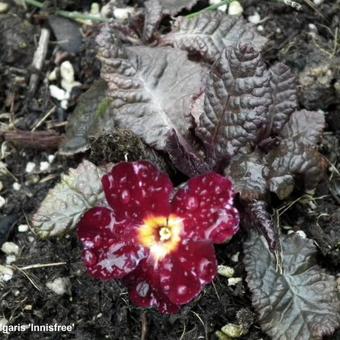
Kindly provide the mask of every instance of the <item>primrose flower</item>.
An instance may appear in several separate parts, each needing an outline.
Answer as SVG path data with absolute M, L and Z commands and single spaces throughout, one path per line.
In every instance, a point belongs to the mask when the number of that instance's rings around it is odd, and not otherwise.
M 84 215 L 78 226 L 78 235 L 84 247 L 83 256 L 84 262 L 90 274 L 95 278 L 104 280 L 119 279 L 128 287 L 131 300 L 136 305 L 142 307 L 153 307 L 164 313 L 176 313 L 182 305 L 189 302 L 199 295 L 203 288 L 214 279 L 217 271 L 217 263 L 213 244 L 226 242 L 238 231 L 239 217 L 237 210 L 233 206 L 233 193 L 232 184 L 229 179 L 215 173 L 210 173 L 190 179 L 184 186 L 175 191 L 169 177 L 147 161 L 118 163 L 102 180 L 108 207 L 97 207 L 90 210 Z

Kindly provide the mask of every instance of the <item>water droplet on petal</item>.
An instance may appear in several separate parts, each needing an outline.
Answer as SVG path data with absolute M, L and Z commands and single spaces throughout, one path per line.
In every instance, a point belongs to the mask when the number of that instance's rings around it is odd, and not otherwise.
M 177 291 L 178 295 L 182 295 L 186 294 L 187 290 L 188 290 L 186 286 L 182 285 L 180 285 L 179 287 L 178 285 Z
M 149 291 L 150 287 L 148 283 L 144 282 L 141 282 L 137 284 L 136 288 L 136 292 L 137 292 L 139 296 L 144 297 L 146 297 Z
M 189 210 L 193 210 L 197 209 L 199 205 L 198 201 L 195 197 L 191 196 L 188 200 L 187 205 L 187 209 Z
M 97 261 L 97 258 L 95 254 L 89 250 L 85 250 L 84 253 L 83 257 L 84 259 L 85 265 L 89 267 L 95 265 Z
M 127 204 L 130 200 L 130 194 L 128 190 L 124 190 L 121 195 L 122 202 L 125 204 Z

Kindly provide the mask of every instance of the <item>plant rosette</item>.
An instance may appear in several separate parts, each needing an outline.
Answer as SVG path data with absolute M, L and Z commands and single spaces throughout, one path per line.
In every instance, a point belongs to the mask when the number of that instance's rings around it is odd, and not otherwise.
M 211 283 L 217 272 L 217 263 L 213 243 L 223 243 L 232 238 L 239 228 L 239 213 L 233 206 L 234 191 L 230 179 L 213 172 L 208 173 L 191 179 L 176 191 L 167 175 L 161 172 L 149 162 L 141 161 L 137 162 L 123 162 L 113 167 L 111 171 L 101 179 L 108 207 L 95 207 L 85 213 L 78 225 L 78 235 L 83 245 L 83 259 L 89 273 L 94 277 L 102 280 L 119 279 L 128 287 L 131 300 L 135 305 L 145 308 L 152 307 L 163 313 L 177 313 L 180 307 L 196 298 L 207 284 Z

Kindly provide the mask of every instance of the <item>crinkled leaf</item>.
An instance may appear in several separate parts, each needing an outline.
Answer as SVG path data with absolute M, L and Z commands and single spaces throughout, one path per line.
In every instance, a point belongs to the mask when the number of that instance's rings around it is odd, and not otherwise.
M 131 47 L 123 48 L 113 37 L 109 26 L 102 30 L 97 40 L 100 47 L 99 56 L 102 62 L 102 78 L 106 80 L 108 84 L 107 94 L 111 100 L 111 110 L 101 122 L 101 126 L 97 126 L 98 131 L 112 128 L 112 124 L 117 123 L 119 127 L 131 130 L 148 144 L 160 150 L 165 150 L 167 143 L 167 139 L 174 130 L 180 143 L 184 143 L 190 136 L 189 130 L 192 126 L 193 120 L 190 114 L 194 99 L 201 93 L 206 73 L 205 69 L 200 65 L 188 60 L 185 52 L 169 48 Z
M 101 179 L 108 169 L 102 169 L 97 167 L 89 161 L 85 160 L 75 169 L 70 169 L 69 174 L 62 175 L 60 183 L 50 190 L 38 210 L 33 216 L 32 221 L 34 227 L 38 235 L 43 238 L 62 234 L 69 231 L 75 227 L 85 211 L 92 207 L 100 205 L 100 202 L 104 200 L 104 195 L 102 187 Z
M 339 301 L 337 295 L 335 278 L 316 264 L 315 256 L 317 251 L 313 241 L 302 238 L 298 235 L 283 236 L 281 240 L 282 246 L 283 272 L 282 274 L 276 270 L 276 261 L 274 255 L 268 250 L 265 240 L 252 232 L 249 240 L 244 245 L 245 256 L 244 261 L 247 273 L 247 280 L 252 296 L 252 303 L 259 316 L 260 325 L 265 332 L 274 339 L 286 340 L 311 340 L 320 339 L 326 335 L 331 335 L 340 324 Z
M 261 135 L 263 129 L 269 124 L 269 107 L 272 102 L 268 71 L 259 53 L 255 51 L 251 45 L 240 45 L 239 47 L 226 49 L 211 71 L 208 80 L 204 104 L 204 112 L 200 117 L 200 124 L 196 132 L 204 144 L 209 163 L 215 165 L 228 160 L 239 151 L 245 152 L 248 147 L 254 145 Z
M 145 40 L 147 41 L 152 38 L 155 31 L 158 27 L 162 19 L 166 15 L 170 15 L 172 16 L 177 14 L 184 9 L 191 9 L 199 0 L 149 0 L 145 2 L 145 19 L 144 30 L 143 35 Z
M 281 180 L 287 179 L 287 175 L 300 175 L 304 181 L 304 185 L 306 190 L 314 189 L 322 177 L 325 167 L 325 162 L 322 156 L 314 146 L 319 142 L 325 123 L 324 113 L 320 112 L 316 112 L 303 110 L 301 111 L 296 111 L 291 115 L 287 124 L 285 124 L 281 132 L 282 140 L 278 148 L 273 149 L 267 156 L 267 163 L 270 170 L 269 178 L 271 178 L 270 188 L 273 192 L 277 193 L 280 198 L 286 198 L 292 190 L 285 191 L 286 182 Z
M 218 11 L 208 12 L 194 18 L 180 17 L 176 20 L 170 33 L 162 36 L 159 42 L 164 45 L 170 45 L 174 47 L 186 50 L 195 55 L 199 55 L 212 62 L 218 59 L 224 49 L 231 46 L 236 46 L 240 43 L 252 43 L 256 49 L 261 50 L 268 39 L 258 34 L 255 27 L 251 24 L 246 22 L 243 18 L 232 16 L 228 16 Z
M 68 123 L 65 139 L 59 150 L 60 154 L 67 155 L 72 155 L 76 153 L 86 151 L 89 147 L 89 138 L 96 125 L 96 120 L 100 121 L 105 112 L 108 111 L 110 102 L 106 95 L 107 86 L 104 80 L 99 80 L 92 85 L 89 90 L 84 93 L 80 96 L 79 101 Z
M 321 133 L 325 126 L 325 119 L 323 111 L 318 112 L 312 111 L 302 110 L 300 111 L 295 111 L 290 117 L 289 121 L 284 127 L 281 134 L 282 137 L 288 140 L 293 141 L 307 145 L 316 145 L 320 141 Z
M 272 133 L 280 133 L 281 129 L 286 123 L 289 119 L 290 115 L 296 110 L 297 106 L 296 81 L 295 77 L 289 68 L 289 67 L 281 63 L 277 63 L 270 68 L 271 80 L 270 82 L 272 90 L 273 101 L 272 105 L 270 109 L 272 117 Z

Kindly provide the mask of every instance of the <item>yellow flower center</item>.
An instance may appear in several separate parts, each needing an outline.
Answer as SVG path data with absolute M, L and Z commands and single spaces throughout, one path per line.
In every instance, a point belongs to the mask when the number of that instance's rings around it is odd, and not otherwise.
M 183 224 L 182 219 L 175 215 L 171 215 L 167 217 L 163 216 L 150 216 L 144 219 L 143 223 L 139 229 L 138 238 L 140 243 L 144 246 L 150 249 L 151 254 L 157 261 L 162 259 L 168 254 L 176 249 L 180 241 L 180 234 L 183 228 Z

